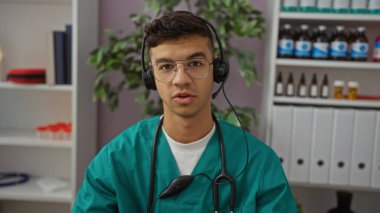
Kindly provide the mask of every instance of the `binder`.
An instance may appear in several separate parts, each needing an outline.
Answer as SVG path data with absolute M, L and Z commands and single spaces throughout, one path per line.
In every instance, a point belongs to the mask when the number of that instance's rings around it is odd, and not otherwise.
M 274 150 L 277 154 L 281 160 L 284 171 L 287 177 L 289 177 L 288 172 L 289 165 L 290 147 L 292 127 L 292 119 L 293 107 L 289 106 L 273 106 L 273 120 L 272 125 L 273 123 L 271 138 L 271 145 Z
M 65 84 L 67 84 L 71 85 L 72 83 L 72 26 L 73 25 L 69 24 L 65 26 L 66 39 L 65 41 L 66 49 L 65 53 L 66 63 L 65 82 Z
M 333 119 L 333 112 L 334 112 L 332 108 L 316 108 L 314 112 L 313 119 L 313 129 L 311 154 L 309 182 L 314 183 L 324 184 L 328 183 L 328 179 L 330 163 L 332 139 Z
M 353 133 L 354 123 L 354 109 L 335 109 L 334 112 L 333 137 L 332 144 L 331 167 L 330 166 L 329 182 L 330 184 L 343 185 L 348 185 L 349 181 L 351 161 L 350 161 L 352 150 Z
M 370 187 L 370 178 L 372 163 L 372 159 L 374 143 L 375 133 L 376 115 L 375 111 L 367 110 L 356 110 L 355 113 L 354 129 L 353 144 L 352 156 L 351 161 L 351 166 L 350 185 L 357 186 Z
M 66 65 L 67 65 L 66 60 L 66 54 L 65 56 L 66 48 L 65 42 L 66 38 L 66 33 L 62 31 L 53 31 L 54 41 L 54 55 L 55 75 L 55 83 L 58 84 L 65 84 L 65 73 L 67 68 Z
M 294 107 L 293 120 L 292 141 L 291 145 L 290 166 L 290 175 L 289 180 L 296 182 L 308 182 L 309 167 L 310 155 L 311 144 L 312 134 L 312 129 L 313 107 Z
M 372 169 L 371 182 L 371 187 L 378 188 L 380 188 L 380 112 L 377 112 L 376 120 L 375 133 L 375 139 L 374 148 Z

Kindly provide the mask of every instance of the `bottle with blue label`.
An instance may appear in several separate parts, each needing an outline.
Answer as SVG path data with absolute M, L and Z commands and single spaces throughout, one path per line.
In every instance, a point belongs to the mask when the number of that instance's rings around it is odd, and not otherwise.
M 363 14 L 367 12 L 367 0 L 352 0 L 351 3 L 351 11 L 352 13 Z
M 317 34 L 312 38 L 312 58 L 315 59 L 319 59 L 324 60 L 328 59 L 329 45 L 328 38 L 326 32 L 326 26 L 322 25 L 319 25 Z
M 350 58 L 354 61 L 367 61 L 368 57 L 368 48 L 369 50 L 368 43 L 368 39 L 365 33 L 365 27 L 361 27 L 363 26 L 359 27 L 358 26 L 357 33 L 358 31 L 357 36 L 353 43 L 351 45 L 351 54 Z
M 357 32 L 355 28 L 351 28 L 348 35 L 348 43 L 347 58 L 348 60 L 352 60 L 351 55 L 352 45 L 355 41 L 357 37 Z
M 287 12 L 294 12 L 298 10 L 298 1 L 300 0 L 282 0 L 282 9 L 280 10 Z
M 336 32 L 333 36 L 331 42 L 330 54 L 330 58 L 333 60 L 347 60 L 348 42 L 348 40 L 344 30 L 344 27 L 342 26 L 337 26 L 336 28 Z
M 370 13 L 379 14 L 380 14 L 380 0 L 368 0 L 368 10 Z
M 302 12 L 314 12 L 318 11 L 316 9 L 316 0 L 300 0 L 299 5 L 299 10 Z
M 350 10 L 350 0 L 333 0 L 333 4 L 332 7 L 334 12 L 339 13 L 348 13 Z
M 295 42 L 295 49 L 294 56 L 297 58 L 310 58 L 311 56 L 311 47 L 312 47 L 311 43 L 311 39 L 308 31 L 309 27 L 308 25 L 301 25 L 301 29 L 299 33 L 296 37 Z
M 332 11 L 332 0 L 318 0 L 317 3 L 317 8 L 318 12 L 324 13 L 328 13 Z
M 291 25 L 289 24 L 285 24 L 283 29 L 281 31 L 280 29 L 278 44 L 278 57 L 281 58 L 291 58 L 293 57 L 294 47 L 293 34 L 291 31 Z

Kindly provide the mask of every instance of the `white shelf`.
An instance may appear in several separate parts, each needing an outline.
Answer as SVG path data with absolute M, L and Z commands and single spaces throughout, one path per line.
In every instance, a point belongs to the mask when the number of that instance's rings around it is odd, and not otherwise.
M 0 187 L 0 200 L 14 200 L 21 201 L 19 200 L 28 201 L 50 202 L 63 203 L 70 203 L 72 200 L 71 189 L 71 185 L 66 189 L 58 190 L 54 192 L 45 192 L 37 185 L 36 180 L 39 178 L 31 178 L 28 182 L 16 186 Z
M 380 109 L 380 101 L 375 101 L 353 100 L 354 101 L 346 100 L 324 99 L 305 98 L 289 97 L 274 97 L 274 103 L 277 104 L 288 104 L 309 105 L 329 106 L 346 107 L 352 107 L 365 108 L 369 108 Z
M 342 21 L 349 22 L 353 21 L 358 22 L 358 21 L 369 22 L 380 22 L 380 15 L 376 14 L 346 14 L 324 13 L 310 13 L 290 12 L 281 12 L 280 15 L 280 19 L 287 20 L 297 20 L 304 21 L 308 20 L 323 21 Z
M 31 4 L 29 3 L 46 4 L 71 4 L 71 0 L 0 0 L 0 3 L 18 3 L 16 4 L 22 3 L 26 3 Z
M 54 91 L 71 92 L 73 89 L 74 88 L 70 85 L 56 85 L 38 84 L 33 84 L 29 85 L 25 84 L 18 84 L 6 82 L 1 82 L 0 85 L 0 89 L 6 89 L 23 90 L 50 91 Z
M 12 146 L 31 147 L 59 148 L 70 149 L 74 146 L 72 141 L 62 140 L 53 140 L 41 139 L 37 138 L 36 133 L 32 130 L 27 130 L 7 129 L 1 129 L 0 132 L 0 145 Z
M 279 66 L 303 67 L 307 67 L 326 68 L 334 68 L 347 69 L 368 70 L 373 70 L 380 71 L 380 63 L 370 62 L 364 62 L 342 61 L 320 60 L 302 59 L 277 59 L 275 63 Z
M 326 184 L 308 183 L 304 183 L 294 182 L 290 181 L 289 184 L 293 187 L 300 187 L 315 188 L 319 188 L 335 190 L 346 190 L 355 191 L 370 192 L 374 192 L 378 193 L 380 192 L 380 188 L 366 187 L 355 186 L 345 185 L 334 185 Z

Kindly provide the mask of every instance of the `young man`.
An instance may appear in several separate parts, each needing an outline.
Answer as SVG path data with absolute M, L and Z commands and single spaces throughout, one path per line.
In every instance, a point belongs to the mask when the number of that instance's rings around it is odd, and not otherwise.
M 290 213 L 297 212 L 294 200 L 279 160 L 275 153 L 267 146 L 252 135 L 245 133 L 239 128 L 213 117 L 211 107 L 214 78 L 221 78 L 217 72 L 225 70 L 225 60 L 217 59 L 213 52 L 213 34 L 208 23 L 188 12 L 177 11 L 168 13 L 144 27 L 146 35 L 144 43 L 149 49 L 150 59 L 150 69 L 145 68 L 144 79 L 150 89 L 156 89 L 163 102 L 164 115 L 141 121 L 127 129 L 103 148 L 93 160 L 87 170 L 84 181 L 72 210 L 74 213 L 81 212 L 261 212 L 273 212 Z M 213 71 L 215 66 L 220 67 Z

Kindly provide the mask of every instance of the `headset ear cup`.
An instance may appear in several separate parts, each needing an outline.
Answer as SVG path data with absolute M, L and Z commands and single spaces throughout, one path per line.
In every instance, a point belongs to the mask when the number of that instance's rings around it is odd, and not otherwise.
M 145 85 L 147 89 L 154 90 L 158 89 L 156 87 L 156 86 L 153 73 L 151 69 L 149 67 L 148 69 L 142 72 L 142 78 Z
M 214 82 L 219 83 L 223 82 L 226 78 L 228 76 L 229 70 L 229 62 L 227 61 L 222 61 L 218 58 L 215 58 L 213 62 L 213 70 Z

